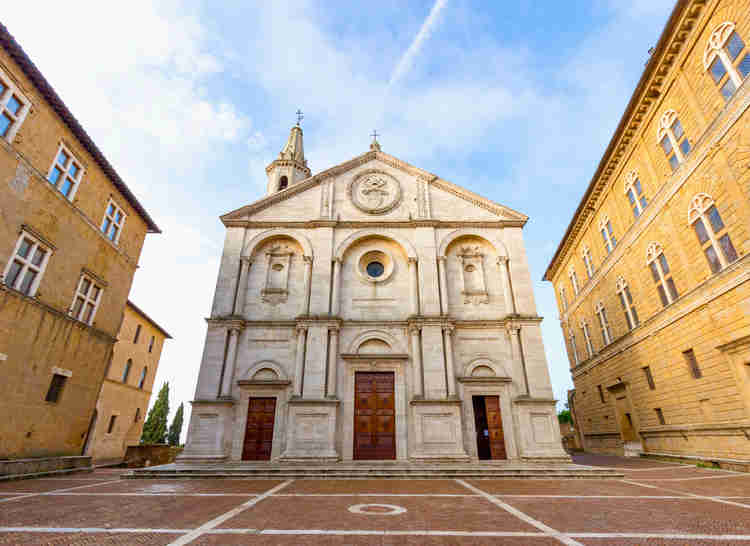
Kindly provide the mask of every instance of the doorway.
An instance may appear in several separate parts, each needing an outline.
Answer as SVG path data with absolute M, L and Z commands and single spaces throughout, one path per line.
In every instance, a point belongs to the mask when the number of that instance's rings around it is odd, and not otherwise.
M 275 419 L 276 398 L 249 398 L 248 413 L 242 456 L 242 460 L 270 460 L 272 449 L 272 443 Z
M 477 442 L 477 456 L 481 460 L 507 459 L 499 400 L 499 396 L 472 396 Z
M 354 441 L 354 459 L 371 460 L 390 460 L 396 458 L 395 432 L 394 372 L 355 372 Z

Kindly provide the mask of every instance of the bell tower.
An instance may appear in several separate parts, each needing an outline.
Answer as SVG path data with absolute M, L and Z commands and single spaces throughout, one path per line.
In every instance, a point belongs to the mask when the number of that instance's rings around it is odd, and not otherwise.
M 268 179 L 267 194 L 270 195 L 283 190 L 311 176 L 311 172 L 304 157 L 303 134 L 300 124 L 303 117 L 302 112 L 297 110 L 297 124 L 292 127 L 287 141 L 278 158 L 271 162 L 266 168 Z

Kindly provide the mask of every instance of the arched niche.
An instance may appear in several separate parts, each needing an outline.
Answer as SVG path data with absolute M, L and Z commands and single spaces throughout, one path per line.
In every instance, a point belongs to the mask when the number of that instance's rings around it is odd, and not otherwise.
M 304 256 L 311 259 L 314 257 L 312 245 L 307 237 L 299 231 L 279 228 L 275 228 L 260 233 L 256 235 L 245 245 L 241 254 L 242 257 L 250 257 L 254 255 L 259 247 L 268 241 L 276 238 L 281 239 L 288 238 L 294 240 L 302 248 Z
M 464 367 L 463 376 L 469 378 L 505 378 L 510 377 L 503 365 L 491 359 L 484 357 L 480 357 L 471 361 Z
M 461 228 L 463 229 L 458 229 L 444 236 L 438 247 L 438 256 L 445 256 L 448 248 L 454 241 L 463 238 L 474 238 L 481 239 L 493 248 L 498 257 L 509 257 L 507 250 L 504 244 L 498 240 L 490 239 L 470 228 Z
M 389 240 L 398 244 L 409 259 L 410 258 L 417 259 L 417 253 L 412 243 L 400 236 L 392 234 L 385 234 L 379 230 L 369 229 L 363 229 L 352 234 L 339 244 L 334 255 L 334 259 L 342 260 L 347 250 L 361 241 L 368 238 Z
M 251 382 L 263 382 L 267 381 L 282 382 L 288 381 L 288 377 L 281 366 L 275 362 L 268 360 L 267 360 L 254 363 L 245 375 L 244 381 Z
M 397 339 L 388 332 L 375 330 L 371 330 L 360 334 L 350 343 L 348 352 L 352 354 L 370 354 L 407 353 Z M 376 351 L 379 347 L 382 351 Z

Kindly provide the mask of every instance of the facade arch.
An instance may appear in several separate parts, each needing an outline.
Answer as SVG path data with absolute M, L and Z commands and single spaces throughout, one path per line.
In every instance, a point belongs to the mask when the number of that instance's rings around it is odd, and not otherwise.
M 302 247 L 304 256 L 308 257 L 312 259 L 314 255 L 312 246 L 308 238 L 303 234 L 295 230 L 291 230 L 282 228 L 275 228 L 260 233 L 254 236 L 245 246 L 240 257 L 251 257 L 257 248 L 268 240 L 273 238 L 282 237 L 287 237 L 293 239 Z
M 276 362 L 269 360 L 263 360 L 252 365 L 246 373 L 246 379 L 270 379 L 287 381 L 288 378 L 282 367 Z M 269 370 L 276 374 L 276 378 L 264 377 L 255 378 L 256 374 L 263 372 L 265 370 Z
M 390 353 L 406 353 L 401 344 L 394 336 L 387 332 L 380 330 L 371 330 L 360 333 L 350 344 L 348 353 L 356 354 L 362 345 L 371 340 L 378 340 L 387 344 L 390 348 Z
M 360 240 L 372 237 L 377 238 L 391 240 L 399 244 L 406 254 L 408 258 L 418 259 L 417 253 L 411 242 L 398 235 L 388 233 L 384 233 L 375 229 L 363 229 L 351 234 L 343 241 L 339 244 L 334 255 L 334 259 L 342 260 L 346 250 Z
M 499 363 L 494 360 L 487 357 L 479 357 L 470 361 L 464 368 L 463 373 L 464 377 L 472 377 L 476 372 L 478 376 L 487 376 L 482 373 L 481 368 L 488 368 L 493 371 L 495 377 L 510 377 L 510 375 L 502 364 Z
M 442 240 L 438 248 L 438 256 L 445 256 L 445 253 L 449 245 L 454 241 L 459 238 L 467 236 L 479 238 L 484 240 L 494 248 L 499 257 L 503 257 L 508 258 L 508 253 L 504 244 L 496 240 L 492 240 L 470 228 L 460 228 L 446 235 Z

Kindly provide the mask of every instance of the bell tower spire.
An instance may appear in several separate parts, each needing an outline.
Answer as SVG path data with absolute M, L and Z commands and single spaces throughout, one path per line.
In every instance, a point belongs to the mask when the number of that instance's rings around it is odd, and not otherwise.
M 297 122 L 291 129 L 289 136 L 285 145 L 277 158 L 266 167 L 266 171 L 268 178 L 268 195 L 281 191 L 294 184 L 312 175 L 304 155 L 303 134 L 300 124 L 304 116 L 301 111 L 296 110 Z

